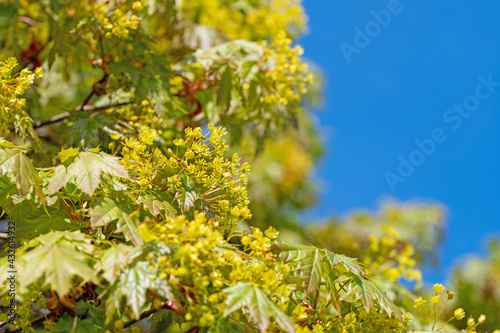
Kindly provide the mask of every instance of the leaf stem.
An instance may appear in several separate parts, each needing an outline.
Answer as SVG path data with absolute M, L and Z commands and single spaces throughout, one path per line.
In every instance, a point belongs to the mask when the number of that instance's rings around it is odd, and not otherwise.
M 318 302 L 319 296 L 319 291 L 320 290 L 316 291 L 314 300 L 313 307 L 316 311 L 317 309 Z
M 456 317 L 454 316 L 452 317 L 439 328 L 438 329 L 437 331 L 440 331 L 442 329 L 450 322 Z

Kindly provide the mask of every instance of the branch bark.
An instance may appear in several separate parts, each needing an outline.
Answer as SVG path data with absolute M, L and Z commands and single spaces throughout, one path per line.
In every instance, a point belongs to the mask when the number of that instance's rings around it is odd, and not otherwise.
M 70 117 L 73 112 L 66 111 L 60 114 L 54 116 L 47 120 L 42 122 L 41 121 L 33 123 L 33 128 L 35 129 L 52 124 L 62 121 Z M 112 105 L 108 105 L 100 107 L 92 106 L 94 105 L 88 106 L 79 106 L 75 108 L 74 112 L 85 111 L 101 111 L 106 110 L 110 108 L 123 106 L 133 103 L 131 102 L 125 102 Z

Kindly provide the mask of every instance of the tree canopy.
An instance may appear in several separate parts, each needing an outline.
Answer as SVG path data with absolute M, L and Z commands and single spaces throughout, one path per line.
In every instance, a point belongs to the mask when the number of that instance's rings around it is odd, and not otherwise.
M 446 304 L 471 295 L 459 288 L 459 297 L 438 283 L 431 291 L 421 291 L 422 278 L 419 266 L 431 259 L 442 238 L 445 215 L 440 205 L 387 202 L 378 213 L 358 212 L 343 220 L 301 225 L 297 212 L 315 203 L 314 164 L 323 152 L 317 124 L 311 109 L 321 96 L 321 78 L 302 57 L 303 50 L 295 41 L 307 28 L 307 18 L 299 0 L 45 1 L 6 0 L 0 4 L 0 199 L 5 228 L 1 250 L 0 329 L 9 332 L 357 332 L 436 332 L 459 325 L 466 312 L 456 303 L 451 307 Z M 486 319 L 475 313 L 462 328 L 472 333 Z M 457 275 L 463 287 L 472 282 L 466 271 Z M 496 281 L 485 277 L 484 284 Z

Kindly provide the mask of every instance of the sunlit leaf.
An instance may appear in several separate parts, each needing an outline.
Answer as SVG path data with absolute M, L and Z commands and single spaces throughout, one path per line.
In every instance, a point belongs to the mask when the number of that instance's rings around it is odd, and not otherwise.
M 385 292 L 370 279 L 361 277 L 351 272 L 344 273 L 352 280 L 349 286 L 349 293 L 354 293 L 358 299 L 361 299 L 367 311 L 374 305 L 375 299 L 378 303 L 389 315 L 393 313 L 397 319 L 403 322 L 403 313 L 385 293 Z
M 366 274 L 363 267 L 362 266 L 357 260 L 357 259 L 345 256 L 346 255 L 338 254 L 328 251 L 324 251 L 326 252 L 326 256 L 333 267 L 334 266 L 341 264 L 345 267 L 345 269 L 358 275 L 361 275 Z
M 75 241 L 74 235 L 64 232 L 53 232 L 36 238 L 33 244 L 39 243 L 40 244 L 20 257 L 19 261 L 22 268 L 22 272 L 19 276 L 19 280 L 21 289 L 26 287 L 42 278 L 43 285 L 58 293 L 59 296 L 67 295 L 73 287 L 73 278 L 78 277 L 84 282 L 92 282 L 99 285 L 98 280 L 93 269 L 89 265 L 89 257 L 82 249 L 88 250 L 91 245 L 85 242 L 82 243 Z
M 119 245 L 114 245 L 104 251 L 102 256 L 100 260 L 95 267 L 96 271 L 103 271 L 102 275 L 109 283 L 113 284 L 116 280 L 123 270 L 130 262 L 129 252 L 134 248 L 123 244 L 117 244 Z
M 130 214 L 123 208 L 119 206 L 112 200 L 108 198 L 105 198 L 91 210 L 91 221 L 92 227 L 102 227 L 116 220 L 116 230 L 124 234 L 126 240 L 131 241 L 136 245 L 142 244 L 143 240 L 137 230 L 137 223 L 127 215 Z
M 54 170 L 54 174 L 49 180 L 49 193 L 52 194 L 56 192 L 71 180 L 74 180 L 77 187 L 88 195 L 92 195 L 99 185 L 101 181 L 101 176 L 103 173 L 117 177 L 128 178 L 128 174 L 123 165 L 120 164 L 118 158 L 104 153 L 96 153 L 88 151 L 86 152 L 81 152 L 68 167 L 61 165 L 57 166 Z
M 173 206 L 168 202 L 155 197 L 154 195 L 140 195 L 137 203 L 143 204 L 155 217 L 163 211 L 167 217 L 175 217 L 177 214 L 177 212 Z
M 121 275 L 109 303 L 107 305 L 108 314 L 115 309 L 119 309 L 123 299 L 125 296 L 127 305 L 129 306 L 137 319 L 139 318 L 142 306 L 146 303 L 147 293 L 148 290 L 156 290 L 158 286 L 154 278 L 154 273 L 148 269 L 150 263 L 146 262 L 139 262 L 132 267 L 128 267 Z M 162 288 L 169 290 L 166 294 L 167 298 L 174 298 L 167 283 L 165 281 L 165 286 Z
M 318 249 L 311 246 L 307 246 L 299 244 L 294 244 L 282 242 L 275 242 L 271 250 L 273 253 L 278 254 L 281 260 L 286 263 L 289 262 L 294 262 L 302 260 L 310 256 L 312 252 L 316 251 Z
M 63 147 L 57 156 L 63 164 L 67 159 L 68 159 L 79 154 L 79 149 L 77 148 L 70 148 L 66 150 Z
M 12 179 L 16 184 L 20 191 L 21 195 L 25 196 L 29 194 L 32 185 L 41 203 L 46 204 L 46 197 L 41 187 L 42 182 L 35 169 L 31 160 L 22 151 L 15 149 L 2 149 L 0 152 L 0 176 L 3 176 L 7 174 L 11 174 Z
M 277 324 L 286 332 L 295 332 L 295 328 L 293 322 L 281 309 L 278 305 L 274 302 L 258 287 L 251 283 L 242 283 L 240 282 L 234 286 L 226 289 L 223 291 L 227 294 L 226 305 L 226 309 L 224 315 L 226 317 L 232 313 L 243 308 L 247 309 L 249 312 L 249 318 L 254 321 L 262 331 L 266 331 L 271 322 L 271 316 L 275 319 Z

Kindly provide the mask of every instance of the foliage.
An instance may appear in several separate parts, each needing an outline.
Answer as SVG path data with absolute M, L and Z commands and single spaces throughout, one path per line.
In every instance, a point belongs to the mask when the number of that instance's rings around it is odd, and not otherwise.
M 309 174 L 322 149 L 309 108 L 307 93 L 317 94 L 311 72 L 294 40 L 305 28 L 305 14 L 298 0 L 136 1 L 38 1 L 7 0 L 0 5 L 0 61 L 0 186 L 0 207 L 10 223 L 0 265 L 2 277 L 0 327 L 10 332 L 163 332 L 397 332 L 435 328 L 439 315 L 432 317 L 432 326 L 417 312 L 410 327 L 414 301 L 423 302 L 402 280 L 421 282 L 419 266 L 435 248 L 440 239 L 443 215 L 439 207 L 387 204 L 380 215 L 356 214 L 343 224 L 333 223 L 301 228 L 297 223 L 297 211 L 314 203 L 314 187 Z M 11 305 L 18 317 L 8 317 Z M 475 322 L 465 329 L 476 329 Z M 463 317 L 459 310 L 453 318 Z
M 24 136 L 28 134 L 34 135 L 32 124 L 27 113 L 23 109 L 26 103 L 25 99 L 21 97 L 30 86 L 35 78 L 40 78 L 43 74 L 42 69 L 37 67 L 34 75 L 29 69 L 25 68 L 20 72 L 14 74 L 13 71 L 18 65 L 16 58 L 10 58 L 0 63 L 0 86 L 2 90 L 2 94 L 0 98 L 0 102 L 2 106 L 0 133 L 10 133 L 9 125 L 13 124 L 17 132 Z
M 485 330 L 491 331 L 500 326 L 500 301 L 499 279 L 500 259 L 500 244 L 498 239 L 491 239 L 488 244 L 488 253 L 487 257 L 481 257 L 477 255 L 469 255 L 463 258 L 455 268 L 452 273 L 450 279 L 453 284 L 454 288 L 457 292 L 457 296 L 454 300 L 454 306 L 459 307 L 470 308 L 471 314 L 475 317 L 484 314 L 488 320 L 483 324 Z M 458 327 L 465 328 L 466 323 L 461 323 Z

